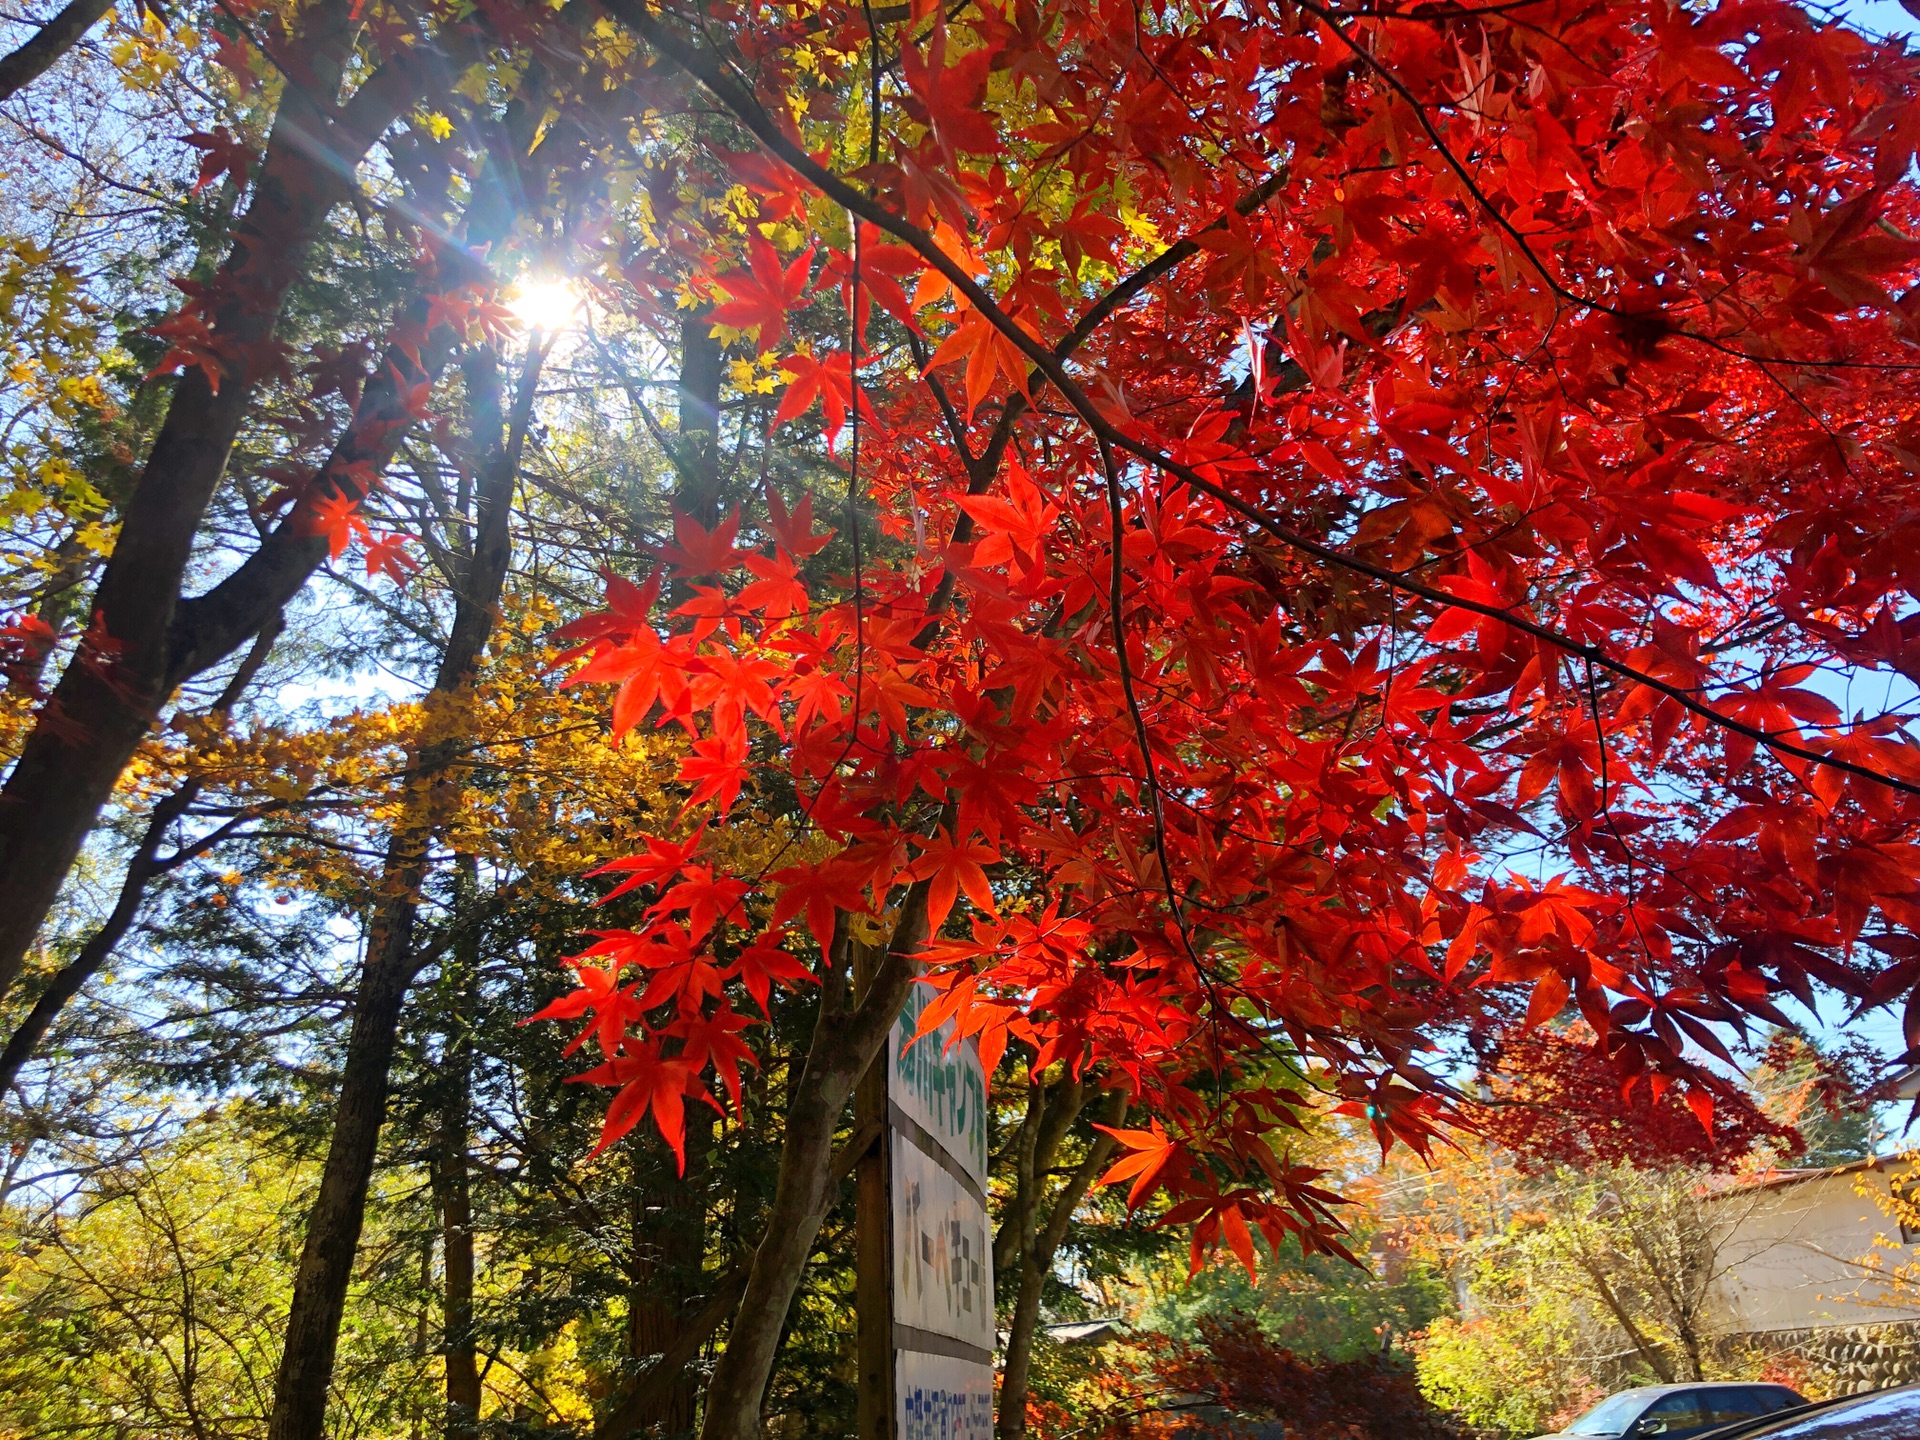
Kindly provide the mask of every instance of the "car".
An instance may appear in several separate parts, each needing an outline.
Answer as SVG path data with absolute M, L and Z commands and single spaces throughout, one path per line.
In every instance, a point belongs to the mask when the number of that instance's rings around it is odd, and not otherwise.
M 1816 1403 L 1788 1413 L 1753 1418 L 1706 1432 L 1700 1440 L 1920 1440 L 1920 1385 L 1908 1385 Z
M 1755 1382 L 1714 1382 L 1641 1387 L 1616 1393 L 1580 1416 L 1561 1431 L 1540 1440 L 1616 1440 L 1620 1437 L 1662 1437 L 1666 1440 L 1688 1440 L 1736 1423 L 1769 1416 L 1807 1404 L 1803 1397 L 1784 1385 Z

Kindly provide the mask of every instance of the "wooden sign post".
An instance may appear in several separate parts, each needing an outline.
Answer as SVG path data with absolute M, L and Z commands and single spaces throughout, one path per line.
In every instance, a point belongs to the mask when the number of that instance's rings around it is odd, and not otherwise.
M 913 1042 L 925 993 L 917 985 L 856 1096 L 856 1126 L 878 1121 L 879 1138 L 857 1170 L 860 1440 L 988 1440 L 992 1433 L 994 1315 L 991 1230 L 987 1206 L 987 1126 L 985 1077 L 972 1040 L 949 1047 L 947 1027 Z

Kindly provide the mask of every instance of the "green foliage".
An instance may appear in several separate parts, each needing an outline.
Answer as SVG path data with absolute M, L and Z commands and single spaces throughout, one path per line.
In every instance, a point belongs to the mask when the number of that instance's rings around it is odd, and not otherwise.
M 1458 1208 L 1432 1218 L 1436 1232 L 1453 1235 L 1452 1263 L 1463 1288 L 1458 1316 L 1437 1318 L 1413 1343 L 1423 1393 L 1475 1426 L 1512 1437 L 1553 1429 L 1609 1391 L 1627 1385 L 1696 1380 L 1754 1378 L 1757 1367 L 1717 1349 L 1712 1284 L 1730 1257 L 1732 1211 L 1716 1211 L 1701 1171 L 1653 1171 L 1624 1166 L 1530 1177 L 1488 1166 L 1491 1175 L 1448 1177 L 1487 1194 L 1452 1197 Z
M 1552 1429 L 1556 1420 L 1600 1394 L 1596 1386 L 1566 1383 L 1576 1368 L 1575 1328 L 1555 1297 L 1540 1297 L 1542 1304 L 1523 1313 L 1486 1312 L 1467 1318 L 1444 1316 L 1435 1320 L 1418 1344 L 1419 1389 L 1429 1400 L 1474 1428 L 1512 1436 L 1532 1435 Z
M 1384 1339 L 1403 1338 L 1430 1325 L 1449 1308 L 1451 1299 L 1444 1277 L 1420 1259 L 1407 1259 L 1383 1250 L 1365 1269 L 1330 1255 L 1304 1255 L 1292 1240 L 1276 1257 L 1261 1240 L 1259 1278 L 1252 1281 L 1238 1265 L 1215 1264 L 1154 1302 L 1143 1315 L 1142 1324 L 1182 1339 L 1194 1337 L 1202 1320 L 1237 1315 L 1252 1317 L 1269 1340 L 1298 1355 L 1344 1361 L 1379 1353 Z M 1363 1256 L 1371 1237 L 1363 1228 L 1355 1237 Z
M 289 1222 L 302 1213 L 316 1177 L 314 1166 L 266 1146 L 240 1110 L 230 1108 L 190 1122 L 173 1138 L 123 1164 L 98 1170 L 61 1204 L 33 1208 L 20 1193 L 0 1213 L 0 1416 L 0 1433 L 11 1439 L 138 1436 L 161 1440 L 259 1434 L 268 1407 L 300 1237 Z M 396 1219 L 391 1184 L 376 1199 L 336 1370 L 338 1437 L 400 1434 L 431 1410 L 432 1367 L 421 1343 L 422 1298 L 406 1279 L 418 1266 L 418 1245 Z
M 1767 1114 L 1797 1128 L 1805 1148 L 1790 1161 L 1806 1167 L 1829 1167 L 1862 1159 L 1871 1152 L 1872 1112 L 1859 1098 L 1878 1063 L 1870 1048 L 1851 1043 L 1830 1049 L 1798 1033 L 1777 1029 L 1767 1039 L 1760 1063 L 1753 1068 L 1752 1079 Z

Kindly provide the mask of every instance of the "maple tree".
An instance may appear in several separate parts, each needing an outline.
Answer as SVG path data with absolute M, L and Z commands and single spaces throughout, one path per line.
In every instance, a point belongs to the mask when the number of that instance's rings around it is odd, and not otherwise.
M 1281 1422 L 1305 1440 L 1383 1440 L 1396 1436 L 1446 1440 L 1461 1433 L 1459 1426 L 1423 1399 L 1409 1374 L 1378 1356 L 1343 1360 L 1303 1357 L 1277 1344 L 1248 1318 L 1201 1317 L 1192 1339 L 1147 1334 L 1132 1341 L 1128 1363 L 1109 1363 L 1102 1378 L 1102 1433 L 1125 1437 L 1234 1435 L 1250 1418 Z M 1071 1434 L 1076 1416 L 1042 1413 L 1041 1433 Z
M 1447 1027 L 1493 1026 L 1488 987 L 1524 986 L 1528 1026 L 1577 1009 L 1628 1093 L 1679 1094 L 1704 1132 L 1730 1088 L 1694 1056 L 1724 1050 L 1714 1026 L 1782 1018 L 1776 998 L 1831 987 L 1872 1004 L 1910 996 L 1916 769 L 1899 706 L 1847 715 L 1818 678 L 1902 663 L 1904 507 L 1910 491 L 1914 104 L 1911 60 L 1783 4 L 1427 11 L 1282 4 L 1237 14 L 1091 5 L 896 14 L 731 12 L 716 50 L 678 16 L 612 0 L 607 13 L 740 126 L 787 175 L 745 244 L 710 247 L 681 284 L 769 344 L 797 325 L 800 260 L 846 280 L 853 372 L 875 415 L 847 445 L 849 560 L 773 612 L 731 576 L 782 554 L 772 523 L 690 527 L 663 560 L 692 596 L 657 618 L 593 622 L 588 680 L 640 665 L 659 721 L 690 733 L 688 812 L 722 826 L 742 796 L 794 792 L 826 852 L 783 872 L 735 874 L 734 902 L 698 935 L 679 915 L 724 878 L 697 854 L 657 880 L 653 925 L 618 942 L 638 978 L 568 1004 L 620 1023 L 596 1081 L 617 1086 L 610 1134 L 651 1113 L 674 1144 L 678 1089 L 709 1099 L 688 1027 L 727 1012 L 731 954 L 787 945 L 841 986 L 853 945 L 883 946 L 886 960 L 800 1083 L 815 1117 L 836 1113 L 922 960 L 941 996 L 924 1014 L 976 1037 L 990 1066 L 1011 1037 L 1125 1085 L 1149 1122 L 1115 1132 L 1134 1199 L 1167 1189 L 1197 1243 L 1251 1253 L 1251 1231 L 1338 1245 L 1324 1195 L 1270 1138 L 1303 1108 L 1326 1102 L 1421 1150 L 1455 1115 L 1430 1053 Z M 775 1215 L 714 1381 L 705 1434 L 744 1434 L 793 1274 L 793 1239 L 815 1225 L 828 1138 L 795 1115 Z M 857 285 L 868 225 L 923 267 L 897 332 L 869 319 Z M 1216 1103 L 1205 1083 L 1280 1045 L 1300 1057 L 1298 1086 L 1236 1087 Z
M 1648 1086 L 1636 1086 L 1623 1098 L 1618 1075 L 1581 1024 L 1562 1032 L 1542 1029 L 1511 1036 L 1486 1068 L 1493 1079 L 1481 1096 L 1463 1105 L 1464 1115 L 1482 1140 L 1508 1153 L 1524 1173 L 1550 1172 L 1557 1168 L 1588 1169 L 1630 1164 L 1643 1168 L 1706 1167 L 1731 1168 L 1756 1155 L 1770 1164 L 1798 1156 L 1803 1140 L 1795 1127 L 1767 1114 L 1743 1088 L 1721 1093 L 1709 1131 L 1671 1089 L 1656 1099 Z
M 1461 1045 L 1522 1056 L 1548 1022 L 1578 1015 L 1594 1039 L 1567 1067 L 1682 1149 L 1752 1128 L 1713 1058 L 1734 1030 L 1830 992 L 1903 1012 L 1908 1046 L 1920 1045 L 1915 752 L 1906 728 L 1914 666 L 1915 59 L 1784 1 L 1352 5 L 1266 0 L 1234 10 L 1078 0 L 964 6 L 320 3 L 216 7 L 203 70 L 220 99 L 185 132 L 181 193 L 228 216 L 152 327 L 111 486 L 38 468 L 85 611 L 23 606 L 4 628 L 9 774 L 0 807 L 0 995 L 21 973 L 85 839 L 175 692 L 260 635 L 325 565 L 402 587 L 438 533 L 382 494 L 395 464 L 467 411 L 466 526 L 503 515 L 539 410 L 540 360 L 503 305 L 509 277 L 551 267 L 579 277 L 589 385 L 621 392 L 672 470 L 676 519 L 607 555 L 606 609 L 556 627 L 553 656 L 574 694 L 602 696 L 613 736 L 671 734 L 674 803 L 598 875 L 610 908 L 539 1015 L 568 1022 L 575 1078 L 609 1090 L 603 1145 L 639 1132 L 697 1171 L 700 1127 L 741 1123 L 781 1016 L 815 1017 L 789 1068 L 777 1177 L 742 1263 L 703 1422 L 709 1440 L 748 1435 L 839 1177 L 845 1106 L 919 977 L 989 1066 L 1116 1095 L 1097 1181 L 1252 1267 L 1257 1237 L 1340 1254 L 1336 1187 L 1286 1143 L 1308 1111 L 1334 1111 L 1419 1152 L 1476 1116 L 1449 1079 Z M 424 948 L 408 937 L 451 824 L 453 736 L 425 733 L 401 748 L 409 785 L 389 824 L 336 1171 L 275 1435 L 317 1428 L 396 1036 Z M 498 528 L 463 558 L 434 692 L 457 712 L 474 683 L 513 548 Z M 124 38 L 130 78 L 163 89 L 188 43 L 149 15 Z M 66 389 L 43 449 L 107 424 L 103 400 Z M 203 592 L 195 545 L 242 513 L 246 545 Z M 651 365 L 678 351 L 683 407 L 671 431 L 647 407 Z M 53 284 L 36 366 L 89 343 Z M 496 367 L 518 346 L 524 407 L 504 416 Z M 310 256 L 347 278 L 328 302 L 303 291 Z M 350 245 L 328 227 L 348 212 L 379 221 Z M 695 1332 L 663 1321 L 662 1356 Z

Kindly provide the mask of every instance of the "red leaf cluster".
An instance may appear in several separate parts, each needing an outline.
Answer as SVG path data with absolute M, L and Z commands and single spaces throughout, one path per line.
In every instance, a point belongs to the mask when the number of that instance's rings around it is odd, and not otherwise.
M 1678 1166 L 1728 1167 L 1764 1144 L 1786 1158 L 1798 1153 L 1801 1141 L 1794 1129 L 1765 1115 L 1743 1091 L 1727 1091 L 1714 1107 L 1709 1129 L 1660 1074 L 1637 1076 L 1623 1084 L 1617 1070 L 1584 1026 L 1563 1032 L 1540 1030 L 1511 1037 L 1487 1063 L 1496 1080 L 1482 1100 L 1464 1107 L 1465 1116 L 1485 1139 L 1511 1154 L 1522 1170 L 1626 1164 L 1656 1169 Z
M 676 587 L 609 582 L 609 612 L 570 624 L 580 683 L 612 684 L 614 733 L 651 721 L 685 730 L 684 815 L 624 873 L 651 894 L 643 925 L 593 947 L 610 969 L 563 1004 L 592 1020 L 605 1063 L 587 1078 L 621 1088 L 609 1136 L 651 1112 L 670 1141 L 720 1047 L 702 1038 L 823 962 L 839 934 L 926 907 L 933 1023 L 1124 1085 L 1140 1108 L 1114 1179 L 1249 1260 L 1252 1232 L 1337 1246 L 1332 1196 L 1288 1157 L 1283 1130 L 1309 1108 L 1334 1108 L 1422 1151 L 1457 1118 L 1440 1077 L 1455 1047 L 1577 1014 L 1596 1037 L 1591 1061 L 1554 1052 L 1530 1084 L 1627 1096 L 1624 1129 L 1580 1139 L 1607 1152 L 1745 1144 L 1761 1130 L 1701 1057 L 1822 988 L 1920 1012 L 1920 761 L 1900 705 L 1862 709 L 1912 657 L 1920 545 L 1917 60 L 1778 0 L 1467 8 L 1260 1 L 1228 9 L 1031 0 L 949 16 L 918 4 L 882 151 L 845 176 L 794 138 L 797 116 L 842 120 L 815 79 L 821 45 L 857 64 L 870 40 L 860 7 L 831 0 L 815 13 L 721 3 L 707 17 L 754 67 L 754 95 L 644 6 L 609 7 L 759 137 L 763 155 L 712 159 L 804 240 L 783 255 L 768 224 L 738 240 L 662 218 L 661 255 L 622 267 L 629 279 L 691 265 L 690 284 L 760 347 L 809 339 L 780 420 L 862 426 L 851 497 L 868 515 L 860 568 L 785 495 L 709 529 L 683 516 L 660 556 Z M 809 849 L 764 875 L 713 840 L 745 799 L 790 807 Z M 910 333 L 897 346 L 855 346 L 827 297 L 864 290 Z M 853 236 L 886 237 L 861 272 Z M 664 280 L 636 309 L 670 314 Z M 753 96 L 811 96 L 772 115 Z
M 1144 1376 L 1113 1375 L 1107 1407 L 1116 1417 L 1093 1432 L 1117 1437 L 1238 1436 L 1247 1434 L 1249 1421 L 1281 1422 L 1298 1440 L 1454 1440 L 1462 1431 L 1420 1394 L 1411 1371 L 1379 1358 L 1339 1361 L 1305 1358 L 1272 1342 L 1249 1315 L 1201 1316 L 1194 1341 L 1148 1334 L 1134 1340 L 1147 1362 Z

